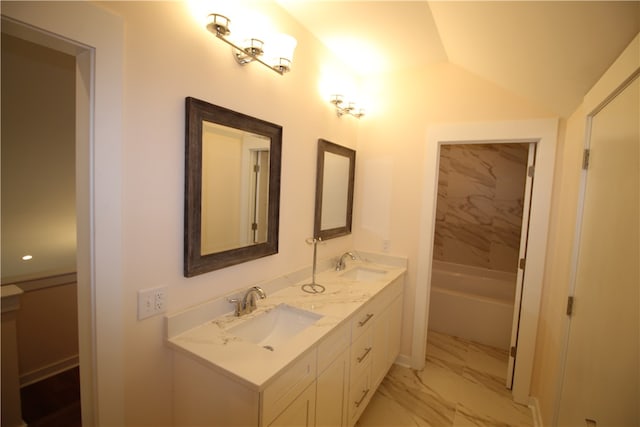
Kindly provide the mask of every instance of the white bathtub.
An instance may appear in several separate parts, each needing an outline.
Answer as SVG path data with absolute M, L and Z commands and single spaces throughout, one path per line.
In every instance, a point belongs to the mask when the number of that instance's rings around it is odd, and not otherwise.
M 429 329 L 503 349 L 509 348 L 515 295 L 516 274 L 497 271 L 434 260 L 432 270 L 429 317 Z

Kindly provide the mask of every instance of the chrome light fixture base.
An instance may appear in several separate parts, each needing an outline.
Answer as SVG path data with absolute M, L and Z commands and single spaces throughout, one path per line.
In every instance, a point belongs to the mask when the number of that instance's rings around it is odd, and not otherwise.
M 234 51 L 234 56 L 236 60 L 239 64 L 244 65 L 254 61 L 255 60 L 264 53 L 263 45 L 264 45 L 263 41 L 255 38 L 252 38 L 246 42 L 249 44 L 240 50 L 236 48 Z
M 278 58 L 274 65 L 270 65 L 261 58 L 264 53 L 264 42 L 256 38 L 252 38 L 248 40 L 248 45 L 243 47 L 239 46 L 233 42 L 227 37 L 231 34 L 229 26 L 231 20 L 225 16 L 220 14 L 213 13 L 208 15 L 208 22 L 206 26 L 207 30 L 214 34 L 218 38 L 233 48 L 233 54 L 236 61 L 241 65 L 245 65 L 252 62 L 257 62 L 265 66 L 278 74 L 283 75 L 291 70 L 291 60 L 287 58 Z
M 219 36 L 226 36 L 230 34 L 229 26 L 230 22 L 229 18 L 223 15 L 213 13 L 208 16 L 209 21 L 206 27 L 211 32 Z
M 336 113 L 338 117 L 342 117 L 344 115 L 350 115 L 354 117 L 359 118 L 363 117 L 365 113 L 363 108 L 357 109 L 356 112 L 356 107 L 354 102 L 348 102 L 346 106 L 343 106 L 344 100 L 342 95 L 337 94 L 332 96 L 330 102 L 334 105 L 336 109 Z
M 273 65 L 273 68 L 283 74 L 290 71 L 291 67 L 291 62 L 289 59 L 280 57 L 282 58 L 278 58 L 277 63 Z

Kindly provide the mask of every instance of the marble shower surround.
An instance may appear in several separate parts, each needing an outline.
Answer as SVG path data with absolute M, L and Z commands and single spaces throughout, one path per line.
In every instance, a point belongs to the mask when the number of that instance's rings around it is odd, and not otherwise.
M 454 144 L 441 146 L 434 246 L 434 259 L 495 270 L 516 272 L 517 268 L 528 152 L 528 144 L 518 143 L 499 144 Z

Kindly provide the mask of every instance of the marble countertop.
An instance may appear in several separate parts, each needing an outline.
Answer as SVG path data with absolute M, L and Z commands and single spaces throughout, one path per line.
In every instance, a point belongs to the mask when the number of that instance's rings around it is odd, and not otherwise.
M 184 331 L 176 330 L 172 333 L 171 317 L 168 317 L 168 331 L 167 343 L 172 348 L 209 365 L 214 369 L 257 391 L 263 390 L 274 376 L 295 361 L 309 350 L 335 328 L 349 319 L 361 306 L 379 293 L 396 279 L 405 273 L 407 265 L 391 265 L 368 261 L 360 257 L 359 261 L 349 263 L 345 271 L 337 272 L 329 269 L 316 274 L 316 282 L 326 287 L 325 293 L 313 294 L 303 292 L 301 286 L 306 283 L 310 283 L 310 278 L 282 287 L 276 291 L 268 294 L 266 299 L 259 300 L 257 309 L 252 313 L 239 317 L 230 312 L 211 318 L 200 324 L 189 328 L 183 327 Z M 280 304 L 284 304 L 321 315 L 317 321 L 272 351 L 238 337 L 227 331 L 235 326 L 274 308 Z M 350 271 L 361 267 L 385 270 L 385 274 L 368 281 L 358 281 L 342 276 Z M 173 320 L 177 324 L 179 314 Z

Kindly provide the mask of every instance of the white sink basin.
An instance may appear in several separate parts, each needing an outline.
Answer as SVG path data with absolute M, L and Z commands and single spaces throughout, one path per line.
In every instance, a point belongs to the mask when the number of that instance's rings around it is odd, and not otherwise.
M 341 274 L 340 276 L 349 280 L 360 281 L 374 281 L 380 279 L 386 275 L 387 271 L 383 270 L 365 267 L 356 267 L 352 269 Z
M 280 304 L 274 308 L 229 329 L 230 333 L 243 339 L 271 350 L 275 349 L 314 323 L 323 316 L 321 315 L 297 308 L 284 304 Z

